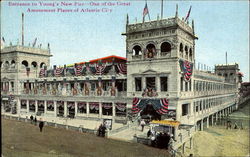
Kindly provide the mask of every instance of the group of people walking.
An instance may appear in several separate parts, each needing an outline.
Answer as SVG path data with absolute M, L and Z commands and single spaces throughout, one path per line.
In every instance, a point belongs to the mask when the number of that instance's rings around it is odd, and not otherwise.
M 36 115 L 34 118 L 33 115 L 30 116 L 31 124 L 34 124 L 36 127 L 37 123 L 37 120 Z M 38 124 L 40 131 L 41 133 L 44 125 L 44 122 L 41 120 L 40 119 L 39 126 Z

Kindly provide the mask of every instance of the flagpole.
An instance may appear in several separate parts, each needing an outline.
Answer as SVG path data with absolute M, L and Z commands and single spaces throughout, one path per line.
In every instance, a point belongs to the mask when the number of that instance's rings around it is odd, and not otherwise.
M 161 19 L 163 19 L 163 0 L 161 0 Z
M 227 64 L 227 51 L 226 53 L 226 66 Z

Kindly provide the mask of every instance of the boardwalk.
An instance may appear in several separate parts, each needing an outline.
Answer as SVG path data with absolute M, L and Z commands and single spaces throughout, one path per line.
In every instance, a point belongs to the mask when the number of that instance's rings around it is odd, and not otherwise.
M 149 157 L 154 156 L 158 157 L 163 156 L 165 157 L 169 155 L 166 150 L 161 150 L 149 147 L 141 144 L 125 142 L 103 138 L 97 137 L 95 135 L 80 133 L 79 132 L 45 126 L 44 131 L 40 134 L 38 127 L 28 123 L 13 121 L 15 120 L 10 120 L 2 119 L 2 148 L 4 157 L 49 157 L 114 157 L 134 157 L 132 156 L 140 157 L 138 156 Z

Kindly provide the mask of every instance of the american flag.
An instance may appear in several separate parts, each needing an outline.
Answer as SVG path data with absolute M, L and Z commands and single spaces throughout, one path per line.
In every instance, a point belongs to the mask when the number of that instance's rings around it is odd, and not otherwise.
M 149 12 L 147 5 L 147 4 L 146 2 L 143 12 L 143 17 L 145 17 Z
M 46 70 L 45 69 L 41 69 L 39 73 L 40 78 L 41 77 L 45 77 Z
M 74 67 L 75 73 L 76 76 L 80 76 L 82 74 L 83 66 L 84 65 L 77 65 Z
M 185 19 L 185 21 L 187 21 L 190 15 L 191 10 L 192 6 L 190 6 L 190 8 Z
M 56 68 L 54 71 L 54 75 L 57 77 L 61 76 L 63 74 L 64 70 L 64 68 L 62 67 L 58 67 L 60 68 Z

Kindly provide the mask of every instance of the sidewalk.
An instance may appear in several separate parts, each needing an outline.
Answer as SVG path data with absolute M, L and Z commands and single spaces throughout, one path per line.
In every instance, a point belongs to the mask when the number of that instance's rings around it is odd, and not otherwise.
M 97 130 L 101 123 L 102 123 L 101 119 L 100 121 L 92 120 L 78 119 L 74 119 L 59 117 L 40 116 L 36 116 L 36 117 L 38 121 L 41 120 L 48 122 L 50 122 L 60 124 L 72 126 L 78 127 L 82 126 L 81 127 L 93 130 Z M 26 118 L 30 119 L 30 116 L 32 115 L 24 114 L 20 114 L 20 115 L 8 113 L 2 113 L 0 114 L 14 117 Z M 118 123 L 113 123 L 112 128 L 113 130 L 121 127 L 125 125 Z

